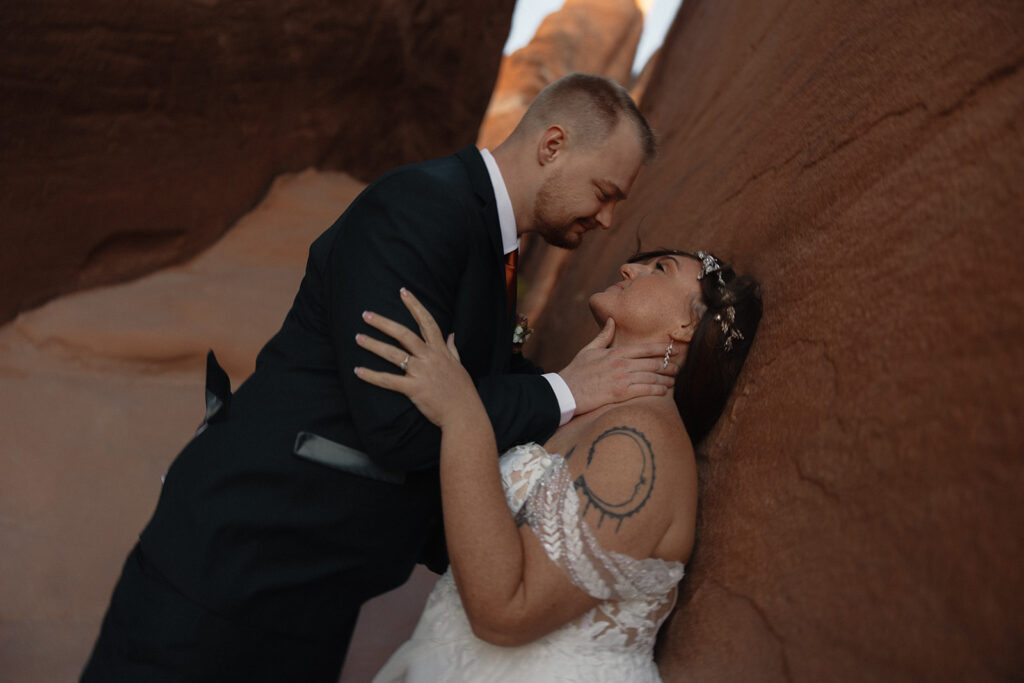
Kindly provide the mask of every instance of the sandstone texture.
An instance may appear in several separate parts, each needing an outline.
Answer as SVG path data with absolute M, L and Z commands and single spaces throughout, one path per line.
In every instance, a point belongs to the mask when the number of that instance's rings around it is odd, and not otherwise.
M 962 3 L 686 0 L 655 66 L 645 74 L 643 109 L 660 135 L 663 154 L 642 174 L 609 233 L 590 235 L 571 259 L 525 351 L 548 368 L 557 368 L 598 331 L 586 308 L 587 294 L 607 286 L 636 245 L 712 249 L 762 281 L 767 314 L 735 396 L 698 456 L 703 488 L 699 539 L 675 613 L 662 634 L 658 658 L 666 681 L 1000 681 L 1024 678 L 1024 600 L 1021 596 L 1024 454 L 1024 273 L 1024 132 L 1024 6 L 1015 0 Z M 467 74 L 499 49 L 512 3 L 497 30 L 488 3 L 451 9 L 431 25 L 432 11 L 389 2 L 301 10 L 307 5 L 194 2 L 152 13 L 154 5 L 89 6 L 15 0 L 0 15 L 6 41 L 0 52 L 0 209 L 4 210 L 0 320 L 59 291 L 145 272 L 207 244 L 260 197 L 278 169 L 319 161 L 373 176 L 389 144 L 412 157 L 437 155 L 432 129 L 415 139 L 414 126 L 446 126 L 437 111 L 455 112 L 463 103 L 430 94 L 430 111 L 388 89 L 397 78 L 432 93 L 490 88 Z M 237 385 L 251 370 L 258 347 L 277 329 L 300 280 L 307 247 L 363 186 L 344 174 L 308 171 L 275 180 L 266 199 L 201 256 L 130 283 L 81 292 L 24 313 L 0 329 L 0 606 L 0 681 L 74 680 L 85 660 L 125 555 L 154 507 L 161 475 L 202 418 L 203 353 L 212 346 Z M 364 681 L 417 618 L 431 577 L 418 574 L 406 590 L 365 608 L 343 681 Z M 492 42 L 457 54 L 431 30 L 462 31 L 473 12 Z M 377 11 L 406 33 L 347 23 Z M 447 75 L 426 69 L 434 50 L 459 65 Z M 363 89 L 362 98 L 332 109 L 337 89 Z M 404 109 L 406 118 L 388 136 L 373 136 Z M 354 149 L 366 167 L 341 157 Z
M 661 637 L 660 661 L 665 681 L 1004 681 L 1024 677 L 1024 594 L 1021 590 L 1024 464 L 1024 269 L 1024 69 L 1024 5 L 1014 0 L 965 3 L 685 0 L 647 87 L 643 108 L 661 137 L 662 157 L 641 174 L 610 235 L 590 235 L 570 263 L 543 318 L 535 322 L 533 357 L 556 368 L 597 331 L 586 307 L 587 294 L 608 286 L 640 238 L 645 247 L 710 248 L 762 281 L 766 312 L 753 352 L 727 411 L 699 453 L 703 497 L 698 542 L 675 614 Z
M 0 323 L 60 293 L 133 278 L 200 252 L 263 196 L 275 175 L 312 166 L 344 170 L 366 181 L 394 165 L 447 154 L 472 141 L 489 99 L 515 0 L 479 3 L 438 0 L 413 4 L 399 1 L 258 0 L 126 3 L 109 0 L 10 0 L 0 13 L 0 178 L 0 284 Z
M 0 328 L 0 427 L 5 443 L 0 450 L 0 565 L 4 579 L 0 586 L 0 681 L 76 681 L 95 639 L 113 587 L 125 557 L 155 507 L 162 475 L 203 418 L 204 354 L 212 346 L 236 386 L 252 371 L 257 350 L 279 327 L 302 278 L 308 244 L 339 215 L 364 185 L 344 174 L 308 171 L 276 179 L 267 197 L 208 251 L 186 264 L 165 269 L 131 283 L 94 289 L 57 299 Z M 401 592 L 384 596 L 364 607 L 343 681 L 365 681 L 412 630 L 433 580 L 430 572 L 421 569 Z

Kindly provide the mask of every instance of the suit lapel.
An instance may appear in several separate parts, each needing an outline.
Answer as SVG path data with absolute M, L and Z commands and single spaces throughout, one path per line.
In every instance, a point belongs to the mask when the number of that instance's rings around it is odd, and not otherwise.
M 513 312 L 508 310 L 505 292 L 504 256 L 494 190 L 484 161 L 475 146 L 470 145 L 457 152 L 455 156 L 462 162 L 466 169 L 473 191 L 479 202 L 480 217 L 489 240 L 492 278 L 493 282 L 485 288 L 484 292 L 494 289 L 501 292 L 500 299 L 490 297 L 487 306 L 491 312 L 490 323 L 498 329 L 497 341 L 491 350 L 491 367 L 500 371 L 506 367 L 510 356 Z
M 494 190 L 487 169 L 479 152 L 474 145 L 470 145 L 457 152 L 455 156 L 460 159 L 466 168 L 473 190 L 480 202 L 480 208 L 495 257 L 499 266 L 503 268 L 504 264 L 503 252 Z

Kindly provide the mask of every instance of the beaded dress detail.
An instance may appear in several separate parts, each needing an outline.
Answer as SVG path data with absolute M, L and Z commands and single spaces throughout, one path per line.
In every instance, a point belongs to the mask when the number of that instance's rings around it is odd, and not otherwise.
M 462 606 L 450 569 L 436 583 L 412 638 L 401 646 L 374 679 L 374 683 L 401 681 L 413 683 L 445 682 L 580 681 L 618 683 L 625 681 L 654 682 L 661 680 L 652 656 L 656 633 L 676 602 L 676 587 L 684 572 L 683 564 L 654 558 L 640 560 L 601 548 L 584 518 L 565 460 L 534 443 L 509 449 L 500 459 L 501 478 L 511 514 L 524 516 L 550 559 L 565 571 L 575 585 L 603 602 L 588 612 L 537 641 L 519 647 L 499 647 L 475 638 Z

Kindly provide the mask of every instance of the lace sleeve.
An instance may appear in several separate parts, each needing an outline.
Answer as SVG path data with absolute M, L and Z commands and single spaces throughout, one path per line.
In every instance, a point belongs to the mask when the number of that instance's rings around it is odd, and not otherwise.
M 529 497 L 545 471 L 551 466 L 552 458 L 542 447 L 535 443 L 529 443 L 512 448 L 500 459 L 500 470 L 503 488 L 509 508 L 514 516 L 520 513 L 522 506 Z
M 580 504 L 565 461 L 560 455 L 551 454 L 552 463 L 530 492 L 523 514 L 541 543 L 548 557 L 567 573 L 574 585 L 600 600 L 620 600 L 643 599 L 664 594 L 680 581 L 683 575 L 683 564 L 652 558 L 640 560 L 602 548 L 580 512 Z

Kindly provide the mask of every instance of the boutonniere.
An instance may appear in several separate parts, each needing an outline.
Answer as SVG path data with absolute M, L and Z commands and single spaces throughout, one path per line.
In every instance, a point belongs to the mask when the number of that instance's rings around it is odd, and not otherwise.
M 529 327 L 527 316 L 520 314 L 517 317 L 517 323 L 514 329 L 512 342 L 514 353 L 521 353 L 522 345 L 529 339 L 533 332 L 533 329 Z

